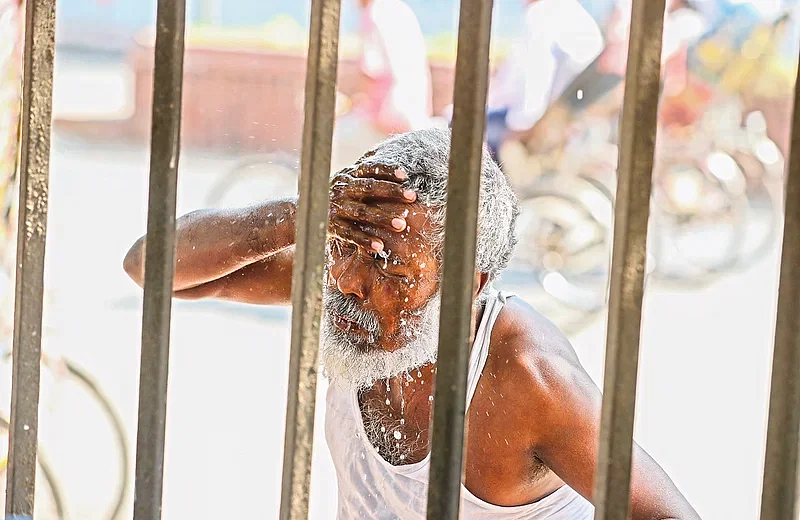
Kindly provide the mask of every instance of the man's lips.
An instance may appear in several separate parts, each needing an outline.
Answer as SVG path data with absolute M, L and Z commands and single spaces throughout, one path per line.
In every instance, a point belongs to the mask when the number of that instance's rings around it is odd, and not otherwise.
M 358 332 L 366 334 L 366 331 L 356 322 L 336 313 L 332 313 L 333 317 L 334 325 L 341 330 L 345 332 Z

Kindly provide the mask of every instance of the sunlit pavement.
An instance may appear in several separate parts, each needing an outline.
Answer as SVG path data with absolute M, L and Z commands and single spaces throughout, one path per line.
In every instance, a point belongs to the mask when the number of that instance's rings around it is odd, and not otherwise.
M 705 519 L 756 519 L 759 499 L 777 279 L 777 255 L 775 251 L 752 269 L 695 292 L 676 292 L 652 284 L 645 302 L 637 413 L 637 439 L 662 464 Z M 288 309 L 260 308 L 208 302 L 175 302 L 173 312 L 164 512 L 164 519 L 275 518 L 279 502 L 289 342 Z M 121 261 L 130 244 L 145 231 L 148 157 L 146 148 L 82 143 L 59 135 L 54 141 L 46 277 L 45 350 L 69 356 L 93 373 L 120 409 L 133 444 L 135 439 L 141 312 L 141 291 L 122 273 Z M 43 411 L 42 442 L 63 485 L 72 517 L 82 520 L 101 518 L 113 485 L 114 458 L 107 435 L 81 418 L 81 401 L 61 399 L 53 412 Z M 179 214 L 200 207 L 210 185 L 233 159 L 187 151 L 180 161 Z M 317 430 L 312 495 L 312 518 L 334 518 L 336 498 L 335 480 L 320 426 Z M 605 326 L 600 319 L 571 339 L 588 371 L 601 385 Z

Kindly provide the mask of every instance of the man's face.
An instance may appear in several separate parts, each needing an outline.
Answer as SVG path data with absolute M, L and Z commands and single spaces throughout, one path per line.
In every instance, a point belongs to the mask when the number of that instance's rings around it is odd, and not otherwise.
M 390 376 L 434 360 L 438 335 L 439 285 L 436 252 L 428 237 L 433 232 L 428 208 L 419 203 L 407 205 L 384 203 L 378 206 L 389 211 L 408 211 L 406 229 L 402 232 L 382 235 L 384 254 L 378 255 L 349 243 L 335 239 L 329 240 L 323 323 L 323 359 L 329 376 L 357 386 L 367 386 L 376 380 Z

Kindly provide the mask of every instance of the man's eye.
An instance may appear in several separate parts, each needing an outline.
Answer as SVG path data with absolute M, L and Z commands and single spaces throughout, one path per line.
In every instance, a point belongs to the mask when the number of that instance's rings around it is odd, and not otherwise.
M 405 275 L 399 272 L 397 263 L 392 261 L 389 257 L 382 257 L 376 254 L 373 254 L 373 257 L 376 264 L 381 271 L 388 275 L 396 277 L 404 277 Z

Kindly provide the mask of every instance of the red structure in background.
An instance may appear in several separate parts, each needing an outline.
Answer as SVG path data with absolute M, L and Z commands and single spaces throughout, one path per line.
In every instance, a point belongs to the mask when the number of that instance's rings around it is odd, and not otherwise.
M 185 146 L 241 151 L 291 151 L 300 149 L 302 132 L 306 58 L 305 54 L 278 51 L 201 48 L 187 48 L 184 69 L 182 142 Z M 148 140 L 150 132 L 153 59 L 153 48 L 137 45 L 128 56 L 135 74 L 135 113 L 129 120 L 108 122 L 85 122 L 59 121 L 60 127 L 85 136 L 100 139 Z M 451 103 L 454 78 L 454 63 L 432 64 L 434 112 L 439 114 Z M 339 63 L 338 86 L 340 93 L 350 96 L 356 93 L 358 76 L 357 64 L 354 58 L 343 58 Z

